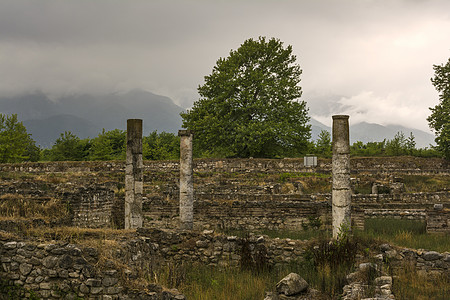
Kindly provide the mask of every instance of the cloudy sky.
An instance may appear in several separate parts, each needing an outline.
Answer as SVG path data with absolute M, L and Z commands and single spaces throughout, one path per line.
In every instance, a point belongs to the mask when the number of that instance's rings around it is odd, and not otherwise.
M 430 81 L 433 74 L 432 65 L 445 63 L 450 56 L 450 1 L 446 0 L 199 0 L 94 0 L 0 0 L 0 96 L 10 96 L 40 90 L 54 97 L 79 93 L 94 93 L 101 94 L 125 91 L 137 88 L 168 96 L 183 107 L 189 107 L 198 96 L 196 91 L 204 76 L 209 74 L 219 57 L 225 57 L 246 39 L 260 36 L 275 37 L 292 46 L 298 62 L 303 70 L 301 85 L 304 91 L 302 99 L 308 102 L 311 115 L 329 125 L 332 114 L 349 113 L 351 122 L 365 121 L 383 124 L 399 124 L 428 131 L 426 118 L 430 113 L 428 108 L 438 103 L 438 96 Z

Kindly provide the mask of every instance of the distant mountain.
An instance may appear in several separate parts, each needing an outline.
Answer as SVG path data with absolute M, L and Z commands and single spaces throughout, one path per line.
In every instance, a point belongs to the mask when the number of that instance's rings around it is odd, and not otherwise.
M 409 137 L 410 133 L 414 135 L 416 143 L 416 147 L 421 148 L 430 147 L 430 144 L 435 145 L 434 141 L 435 137 L 431 134 L 417 129 L 413 129 L 398 125 L 389 125 L 385 126 L 377 124 L 363 122 L 361 123 L 350 125 L 350 142 L 351 144 L 357 141 L 361 141 L 365 143 L 370 142 L 379 142 L 385 139 L 390 140 L 399 132 L 404 132 L 405 137 Z M 312 139 L 316 141 L 321 130 L 325 130 L 331 132 L 331 128 L 312 118 L 310 122 L 312 126 Z
M 32 138 L 40 145 L 46 147 L 50 147 L 60 135 L 66 131 L 70 131 L 80 137 L 92 137 L 97 136 L 99 132 L 96 128 L 93 123 L 88 120 L 71 115 L 61 114 L 43 119 L 36 119 L 23 121 L 23 123 L 27 129 L 28 132 L 32 134 Z
M 33 139 L 40 145 L 44 147 L 50 147 L 63 131 L 70 131 L 81 138 L 96 137 L 103 129 L 108 130 L 119 129 L 126 130 L 126 119 L 137 118 L 143 119 L 144 136 L 155 130 L 175 133 L 181 128 L 182 122 L 179 114 L 184 109 L 177 105 L 169 98 L 141 90 L 134 90 L 126 93 L 118 93 L 100 96 L 84 95 L 67 96 L 53 101 L 41 92 L 18 97 L 0 98 L 0 113 L 9 114 L 15 113 L 27 128 L 28 132 L 32 134 Z

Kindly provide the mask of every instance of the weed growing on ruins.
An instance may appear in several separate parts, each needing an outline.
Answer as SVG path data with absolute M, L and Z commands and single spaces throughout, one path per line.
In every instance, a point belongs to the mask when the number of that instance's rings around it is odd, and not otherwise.
M 0 196 L 0 218 L 31 218 L 54 219 L 52 220 L 65 217 L 68 213 L 61 201 L 54 199 L 46 199 L 43 201 L 37 201 L 31 196 L 25 196 L 17 194 L 4 194 Z
M 36 294 L 34 291 L 31 291 L 26 289 L 21 286 L 15 285 L 11 285 L 8 281 L 1 279 L 0 280 L 0 300 L 15 299 L 23 299 L 36 300 L 40 299 Z
M 302 221 L 302 228 L 305 230 L 311 229 L 314 230 L 319 230 L 322 225 L 322 222 L 320 218 L 316 216 L 309 216 L 308 219 L 308 223 L 306 223 Z
M 358 247 L 356 241 L 348 235 L 342 234 L 337 240 L 320 240 L 317 245 L 312 245 L 307 251 L 305 257 L 309 264 L 314 266 L 315 276 L 311 276 L 311 284 L 317 286 L 323 292 L 332 297 L 336 297 L 342 293 L 342 288 L 346 282 L 346 277 L 350 272 L 354 265 Z
M 250 244 L 250 238 L 248 233 L 242 241 L 241 249 L 240 254 L 240 266 L 241 270 L 252 271 L 256 273 L 260 273 L 265 272 L 270 270 L 270 268 L 268 260 L 268 256 L 266 247 L 262 244 L 257 244 L 255 247 L 255 253 L 256 254 L 252 255 L 252 250 Z
M 396 268 L 393 272 L 395 279 L 393 282 L 393 292 L 397 299 L 407 299 L 426 300 L 430 299 L 443 300 L 447 299 L 450 292 L 450 278 L 448 274 L 432 275 L 429 274 L 425 275 L 418 273 L 413 264 L 407 261 L 406 260 L 400 268 Z

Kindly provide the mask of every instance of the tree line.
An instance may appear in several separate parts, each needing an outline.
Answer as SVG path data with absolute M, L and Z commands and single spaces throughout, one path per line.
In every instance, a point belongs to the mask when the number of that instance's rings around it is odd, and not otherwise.
M 0 114 L 0 163 L 14 163 L 28 161 L 94 161 L 125 160 L 126 156 L 126 131 L 116 129 L 109 131 L 103 130 L 96 138 L 88 138 L 82 139 L 69 131 L 60 134 L 50 149 L 45 148 L 41 149 L 27 132 L 25 127 L 22 122 L 19 122 L 15 114 L 9 116 Z M 143 159 L 148 160 L 164 160 L 179 159 L 179 137 L 172 133 L 152 131 L 149 135 L 143 137 Z
M 40 149 L 27 131 L 25 127 L 17 118 L 15 114 L 9 116 L 0 114 L 0 163 L 12 163 L 28 161 L 96 161 L 125 160 L 126 154 L 126 131 L 116 129 L 109 131 L 103 130 L 97 137 L 82 139 L 69 131 L 60 134 L 51 148 Z M 386 140 L 379 142 L 372 142 L 364 143 L 360 141 L 353 143 L 351 147 L 351 156 L 396 156 L 409 155 L 423 157 L 438 157 L 442 155 L 434 148 L 416 149 L 415 136 L 411 133 L 407 138 L 403 132 L 398 132 L 392 140 Z M 154 131 L 143 137 L 143 160 L 174 160 L 179 159 L 180 150 L 179 143 L 179 137 L 172 133 Z M 331 157 L 332 153 L 331 135 L 328 131 L 322 130 L 317 141 L 308 141 L 306 151 L 289 157 L 299 157 L 308 153 L 327 158 Z M 211 157 L 210 153 L 200 152 L 194 148 L 194 157 Z M 194 138 L 194 146 L 198 140 Z
M 360 141 L 354 142 L 350 147 L 350 152 L 351 156 L 360 157 L 383 156 L 404 156 L 406 155 L 420 157 L 440 157 L 442 156 L 440 152 L 433 148 L 416 148 L 415 136 L 410 131 L 410 135 L 407 138 L 402 131 L 396 133 L 392 140 L 386 139 L 380 142 L 370 142 L 364 143 Z M 311 141 L 309 147 L 309 153 L 314 154 L 320 157 L 330 158 L 332 155 L 332 144 L 330 131 L 322 130 L 319 135 L 317 141 Z

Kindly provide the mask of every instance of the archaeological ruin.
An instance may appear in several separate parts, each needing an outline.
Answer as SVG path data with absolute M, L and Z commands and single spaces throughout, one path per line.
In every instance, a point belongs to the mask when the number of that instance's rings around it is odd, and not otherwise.
M 438 158 L 391 157 L 349 158 L 348 116 L 333 116 L 333 159 L 320 158 L 305 166 L 304 158 L 271 159 L 192 159 L 193 132 L 180 130 L 180 161 L 142 161 L 142 120 L 127 120 L 127 161 L 91 162 L 60 162 L 0 164 L 2 213 L 23 216 L 0 219 L 1 279 L 26 290 L 23 295 L 37 294 L 43 299 L 80 297 L 91 299 L 186 299 L 176 290 L 169 290 L 153 284 L 138 288 L 129 288 L 128 283 L 141 277 L 143 271 L 157 266 L 190 262 L 219 267 L 240 267 L 243 243 L 248 243 L 251 258 L 263 256 L 269 266 L 287 265 L 306 253 L 308 241 L 285 238 L 270 238 L 260 231 L 302 231 L 308 229 L 328 231 L 336 238 L 343 227 L 363 229 L 366 221 L 375 218 L 415 220 L 425 222 L 427 232 L 450 234 L 450 191 L 448 187 L 430 186 L 428 190 L 418 190 L 413 185 L 428 178 L 446 179 L 450 174 L 449 162 Z M 401 268 L 406 261 L 425 274 L 447 274 L 450 269 L 450 254 L 433 251 L 406 249 L 383 244 L 373 261 L 381 264 L 389 260 L 392 268 Z M 39 225 L 49 229 L 67 226 L 106 230 L 98 238 L 111 244 L 100 251 L 111 252 L 109 256 L 89 245 L 79 245 L 50 234 L 50 240 L 42 241 L 16 237 Z M 379 275 L 375 289 L 381 299 L 391 299 L 392 277 Z M 359 299 L 365 287 L 349 277 L 349 282 L 344 288 L 343 299 Z M 106 237 L 109 229 L 130 229 L 114 240 Z M 246 238 L 225 234 L 232 229 L 249 233 Z M 12 201 L 21 203 L 16 212 L 9 206 Z M 46 213 L 47 208 L 51 218 L 40 217 L 37 212 Z M 361 264 L 354 273 L 368 266 Z M 271 299 L 286 297 L 274 294 Z

